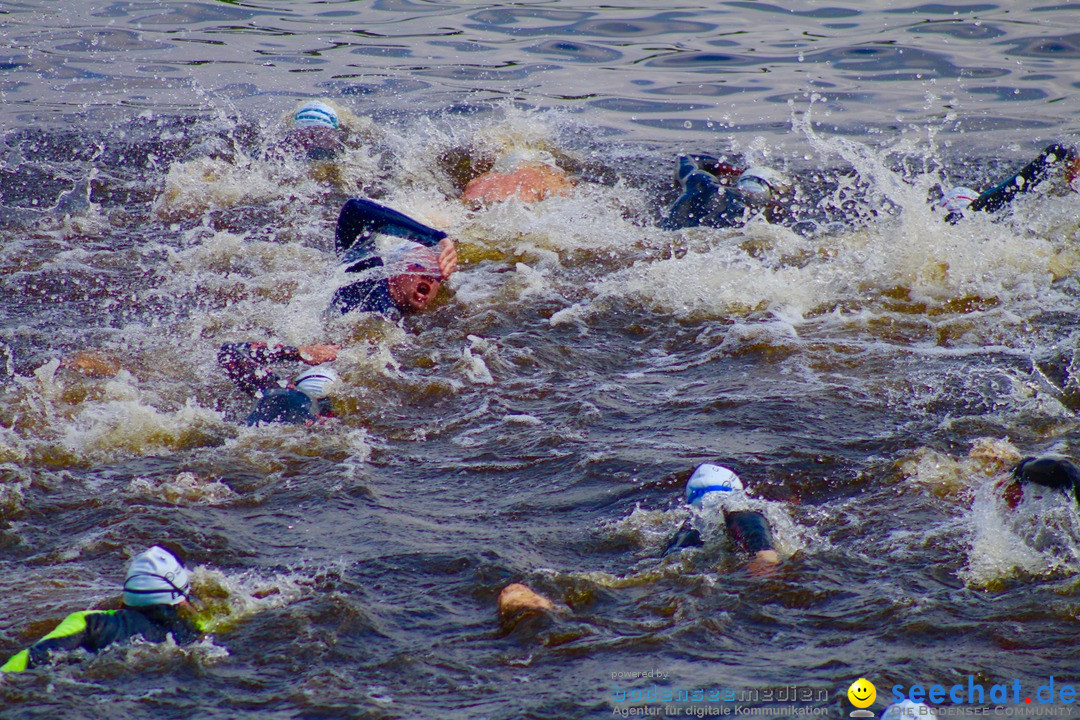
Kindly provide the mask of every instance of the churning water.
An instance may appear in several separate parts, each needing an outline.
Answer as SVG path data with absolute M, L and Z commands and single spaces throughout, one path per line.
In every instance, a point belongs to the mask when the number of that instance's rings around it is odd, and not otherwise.
M 1005 214 L 946 225 L 926 201 L 956 182 L 984 188 L 1054 141 L 1076 143 L 1080 105 L 1080 7 L 1073 3 L 698 2 L 676 3 L 353 1 L 132 2 L 18 0 L 0 5 L 0 341 L 0 592 L 0 647 L 6 657 L 33 642 L 67 613 L 115 599 L 128 557 L 159 540 L 185 549 L 215 633 L 195 647 L 132 645 L 1 680 L 0 716 L 14 718 L 608 718 L 620 706 L 614 686 L 646 692 L 653 680 L 626 675 L 658 669 L 667 690 L 805 688 L 831 718 L 848 713 L 847 685 L 865 675 L 886 700 L 891 685 L 1075 681 L 1080 559 L 1076 508 L 1051 503 L 1005 512 L 994 487 L 1019 456 L 1050 451 L 1077 455 L 1080 197 L 1051 182 Z M 333 254 L 333 222 L 348 196 L 370 196 L 453 234 L 464 262 L 439 307 L 397 326 L 369 316 L 329 317 L 323 310 L 343 278 Z M 240 340 L 341 343 L 338 419 L 320 429 L 240 426 L 249 406 L 214 363 L 220 344 Z M 674 157 L 698 151 L 781 168 L 798 177 L 805 220 L 793 229 L 757 221 L 740 230 L 658 230 L 658 215 L 675 196 Z M 703 460 L 731 465 L 749 484 L 774 526 L 785 561 L 774 575 L 754 576 L 725 542 L 661 561 L 657 556 L 680 523 L 682 481 Z M 510 149 L 546 149 L 580 178 L 571 196 L 472 210 L 456 199 L 472 171 Z M 299 101 L 317 96 L 340 110 L 347 150 L 336 162 L 308 165 L 267 155 Z M 494 597 L 510 581 L 524 581 L 566 606 L 547 627 L 500 631 Z

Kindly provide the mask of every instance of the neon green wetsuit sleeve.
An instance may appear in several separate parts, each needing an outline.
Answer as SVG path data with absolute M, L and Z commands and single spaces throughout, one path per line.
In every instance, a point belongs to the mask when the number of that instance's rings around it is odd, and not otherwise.
M 2 666 L 0 666 L 0 672 L 21 672 L 27 669 L 29 657 L 29 649 L 24 649 L 12 657 Z
M 93 614 L 114 614 L 115 610 L 97 611 L 82 611 L 70 614 L 53 630 L 38 641 L 33 647 L 36 647 L 47 641 L 63 638 L 69 638 L 84 632 L 87 626 L 86 617 Z M 20 672 L 26 670 L 30 664 L 30 652 L 32 648 L 21 651 L 12 657 L 0 668 L 0 672 Z

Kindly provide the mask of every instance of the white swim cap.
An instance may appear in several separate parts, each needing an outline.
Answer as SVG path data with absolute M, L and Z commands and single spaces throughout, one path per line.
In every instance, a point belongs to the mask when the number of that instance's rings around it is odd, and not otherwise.
M 297 389 L 313 400 L 318 400 L 327 396 L 329 387 L 341 379 L 334 369 L 328 364 L 322 364 L 308 369 L 295 378 L 294 383 Z
M 294 125 L 299 128 L 310 127 L 327 127 L 333 129 L 337 129 L 339 125 L 336 111 L 328 105 L 320 101 L 311 101 L 300 107 L 294 115 Z
M 786 175 L 772 168 L 764 166 L 752 166 L 740 173 L 735 185 L 741 190 L 748 193 L 769 195 L 773 193 L 783 193 L 790 189 L 792 183 Z
M 181 561 L 171 552 L 158 546 L 153 546 L 133 559 L 128 569 L 123 588 L 123 603 L 131 607 L 142 607 L 154 605 L 175 605 L 187 599 L 190 589 L 190 581 L 188 572 Z
M 881 715 L 881 720 L 905 720 L 910 719 L 933 720 L 937 720 L 937 716 L 933 712 L 932 708 L 922 703 L 915 703 L 907 698 L 899 703 L 895 703 L 888 706 Z
M 390 275 L 413 274 L 425 274 L 440 276 L 441 272 L 438 263 L 438 255 L 435 250 L 415 242 L 406 240 L 400 240 L 386 249 L 382 254 L 384 265 Z
M 962 213 L 980 196 L 977 191 L 967 187 L 957 186 L 945 192 L 942 198 L 937 202 L 937 207 L 942 209 L 950 213 L 955 212 Z
M 702 464 L 694 472 L 688 481 L 686 487 L 686 503 L 693 505 L 702 503 L 705 497 L 714 493 L 719 494 L 713 497 L 719 498 L 726 494 L 743 490 L 743 483 L 735 473 L 726 467 L 710 464 Z

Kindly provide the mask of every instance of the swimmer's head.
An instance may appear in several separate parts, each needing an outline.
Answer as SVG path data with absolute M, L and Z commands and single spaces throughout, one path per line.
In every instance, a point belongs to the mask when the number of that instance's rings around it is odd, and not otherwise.
M 293 117 L 293 125 L 298 128 L 313 127 L 324 127 L 332 129 L 338 129 L 339 123 L 336 111 L 325 103 L 318 101 L 312 101 L 304 104 L 297 110 Z
M 791 181 L 786 175 L 772 168 L 764 166 L 751 166 L 741 173 L 736 182 L 737 189 L 754 200 L 761 202 L 767 201 L 787 192 L 791 187 Z
M 190 581 L 189 574 L 182 561 L 168 550 L 158 546 L 154 546 L 134 557 L 128 569 L 123 588 L 123 603 L 129 607 L 145 607 L 155 605 L 175 605 L 190 599 Z
M 725 467 L 707 463 L 699 466 L 691 476 L 686 485 L 686 502 L 691 505 L 700 506 L 722 501 L 724 497 L 743 490 L 743 484 L 739 477 L 731 470 Z
M 978 197 L 979 193 L 971 188 L 958 186 L 946 191 L 935 207 L 949 213 L 954 213 L 963 214 Z
M 408 246 L 396 248 L 389 253 L 384 260 L 389 273 L 388 281 L 391 296 L 397 307 L 406 312 L 417 312 L 426 308 L 436 296 L 443 279 L 438 264 L 438 256 L 435 250 L 410 242 Z
M 309 368 L 295 378 L 294 383 L 298 390 L 313 400 L 319 400 L 328 396 L 329 390 L 334 383 L 339 381 L 340 377 L 330 365 L 324 364 Z

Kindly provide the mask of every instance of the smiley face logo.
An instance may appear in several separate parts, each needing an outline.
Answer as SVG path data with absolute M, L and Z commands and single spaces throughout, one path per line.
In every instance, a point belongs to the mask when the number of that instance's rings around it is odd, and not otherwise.
M 872 704 L 876 698 L 876 689 L 873 684 L 864 678 L 858 678 L 849 688 L 847 693 L 850 701 L 856 708 L 866 708 Z

